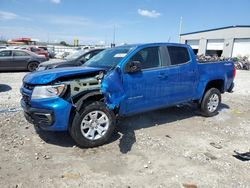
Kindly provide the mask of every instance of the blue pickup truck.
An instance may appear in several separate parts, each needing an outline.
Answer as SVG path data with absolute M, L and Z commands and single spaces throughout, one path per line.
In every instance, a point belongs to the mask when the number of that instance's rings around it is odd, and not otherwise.
M 104 144 L 110 137 L 114 130 L 117 116 L 127 116 L 143 112 L 175 105 L 191 101 L 198 104 L 204 116 L 213 116 L 217 114 L 219 106 L 221 102 L 221 94 L 225 92 L 231 92 L 234 85 L 233 81 L 236 73 L 234 66 L 232 62 L 224 62 L 202 63 L 197 62 L 194 53 L 190 46 L 182 44 L 162 43 L 152 43 L 154 44 L 131 45 L 127 45 L 104 50 L 80 67 L 61 68 L 35 72 L 26 75 L 23 80 L 23 84 L 21 89 L 22 96 L 21 103 L 26 119 L 30 122 L 44 130 L 55 131 L 68 131 L 77 144 L 81 147 L 94 147 Z

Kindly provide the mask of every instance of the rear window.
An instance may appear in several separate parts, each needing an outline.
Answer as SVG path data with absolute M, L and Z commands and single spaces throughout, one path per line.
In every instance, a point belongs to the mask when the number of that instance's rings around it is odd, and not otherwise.
M 168 45 L 168 50 L 171 62 L 171 65 L 176 65 L 185 63 L 191 60 L 190 59 L 190 58 L 187 48 L 183 47 L 169 46 Z

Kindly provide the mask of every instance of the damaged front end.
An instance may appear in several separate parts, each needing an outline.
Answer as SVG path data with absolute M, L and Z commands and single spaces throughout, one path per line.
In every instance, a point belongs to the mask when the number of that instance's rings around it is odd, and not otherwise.
M 71 80 L 69 84 L 70 86 L 70 94 L 72 99 L 74 99 L 78 97 L 83 95 L 83 97 L 78 103 L 73 105 L 79 109 L 79 105 L 82 105 L 83 101 L 88 98 L 87 97 L 91 96 L 100 94 L 103 96 L 104 100 L 105 103 L 110 110 L 112 110 L 119 109 L 120 103 L 124 98 L 125 97 L 125 93 L 123 88 L 120 70 L 121 69 L 117 68 L 116 69 L 108 71 L 104 76 L 104 72 L 99 72 L 99 74 L 95 76 L 91 77 L 84 78 Z M 95 94 L 91 95 L 91 93 Z
M 110 71 L 102 70 L 93 71 L 88 74 L 86 71 L 84 75 L 67 75 L 67 77 L 63 76 L 62 77 L 57 74 L 55 74 L 56 79 L 53 82 L 50 76 L 50 82 L 46 79 L 46 84 L 43 78 L 46 77 L 46 74 L 39 73 L 38 75 L 43 85 L 36 85 L 35 81 L 38 82 L 35 78 L 35 75 L 30 75 L 25 78 L 23 87 L 21 88 L 21 92 L 23 96 L 21 103 L 25 113 L 28 118 L 26 119 L 32 119 L 33 124 L 37 124 L 41 128 L 46 130 L 57 131 L 62 131 L 67 130 L 70 120 L 72 111 L 79 111 L 87 100 L 92 99 L 90 100 L 104 101 L 107 106 L 110 110 L 115 110 L 119 109 L 121 102 L 125 96 L 124 91 L 122 84 L 120 69 L 118 67 Z M 33 93 L 35 89 L 44 89 L 44 87 L 48 86 L 52 87 L 60 84 L 65 86 L 64 91 L 59 95 L 51 97 L 40 97 L 34 98 Z M 51 121 L 45 124 L 44 117 Z M 33 89 L 26 88 L 26 85 L 31 85 Z M 52 92 L 52 89 L 48 89 L 47 93 Z M 53 89 L 53 93 L 58 91 L 55 89 Z M 74 78 L 69 78 L 73 76 Z M 29 82 L 32 84 L 27 84 Z M 27 98 L 29 100 L 24 100 Z
M 72 98 L 76 97 L 77 96 L 81 93 L 95 90 L 99 90 L 101 86 L 101 80 L 99 75 L 97 75 L 97 76 L 85 78 L 77 79 L 70 81 L 69 86 L 70 84 L 70 94 Z

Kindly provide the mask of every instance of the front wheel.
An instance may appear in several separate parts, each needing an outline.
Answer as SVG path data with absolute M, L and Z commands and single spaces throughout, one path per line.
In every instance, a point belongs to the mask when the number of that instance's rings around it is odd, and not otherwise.
M 220 91 L 216 88 L 212 88 L 207 91 L 206 92 L 203 98 L 201 105 L 201 110 L 205 116 L 210 117 L 216 115 L 218 112 L 218 107 L 220 106 L 221 100 L 221 95 Z
M 114 131 L 115 125 L 115 116 L 113 112 L 108 109 L 104 103 L 100 102 L 94 102 L 84 107 L 78 112 L 76 113 L 72 123 L 72 126 L 70 130 L 70 133 L 72 137 L 77 144 L 78 146 L 86 148 L 99 146 L 102 145 L 108 141 Z

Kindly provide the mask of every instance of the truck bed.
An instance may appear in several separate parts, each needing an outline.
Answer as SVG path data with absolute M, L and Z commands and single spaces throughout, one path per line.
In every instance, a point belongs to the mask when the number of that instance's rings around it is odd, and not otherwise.
M 201 62 L 203 63 L 198 62 L 198 64 L 197 64 L 200 75 L 200 79 L 201 83 L 203 80 L 223 80 L 225 84 L 224 87 L 224 91 L 227 91 L 230 87 L 233 82 L 234 76 L 234 63 L 231 61 L 218 61 L 214 62 L 206 62 L 208 63 Z

